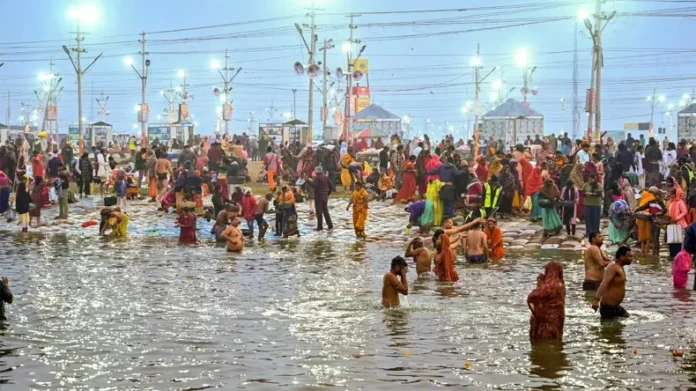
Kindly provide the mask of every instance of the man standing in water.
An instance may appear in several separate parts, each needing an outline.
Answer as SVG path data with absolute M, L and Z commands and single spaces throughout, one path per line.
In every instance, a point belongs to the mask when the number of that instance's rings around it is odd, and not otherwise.
M 596 312 L 599 307 L 600 314 L 602 319 L 613 319 L 618 317 L 629 318 L 629 313 L 620 305 L 625 297 L 625 292 L 626 276 L 624 268 L 632 263 L 632 253 L 630 247 L 622 246 L 616 251 L 616 260 L 607 266 L 602 282 L 592 302 L 592 307 Z
M 409 244 L 407 248 L 405 253 L 405 257 L 412 257 L 416 264 L 416 268 L 418 276 L 427 273 L 431 272 L 431 255 L 428 249 L 424 247 L 423 240 L 419 237 L 415 237 Z
M 382 305 L 386 308 L 398 307 L 400 305 L 399 294 L 408 295 L 408 291 L 407 274 L 408 268 L 406 260 L 399 256 L 392 259 L 390 271 L 386 273 L 383 280 L 382 301 Z
M 477 222 L 471 228 L 465 241 L 462 242 L 466 253 L 467 261 L 471 263 L 482 263 L 486 262 L 488 249 L 487 242 L 487 238 L 485 234 L 481 229 L 481 223 Z
M 227 252 L 241 252 L 244 247 L 244 237 L 239 229 L 240 222 L 239 218 L 235 217 L 232 221 L 231 225 L 224 230 L 221 236 L 227 241 Z
M 583 290 L 598 290 L 601 284 L 605 268 L 611 264 L 611 260 L 599 249 L 603 244 L 603 239 L 601 234 L 595 231 L 589 233 L 588 238 L 590 244 L 585 255 L 584 266 L 585 264 L 585 278 L 582 286 Z
M 161 154 L 157 161 L 156 166 L 157 179 L 161 189 L 158 197 L 160 197 L 168 191 L 168 178 L 171 178 L 173 181 L 173 171 L 171 166 L 171 162 L 167 159 L 167 153 Z

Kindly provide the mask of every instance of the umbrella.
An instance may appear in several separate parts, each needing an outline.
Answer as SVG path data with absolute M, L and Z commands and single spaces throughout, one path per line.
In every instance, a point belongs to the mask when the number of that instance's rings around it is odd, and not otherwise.
M 368 129 L 365 129 L 356 135 L 356 138 L 371 138 L 371 129 L 367 128 Z

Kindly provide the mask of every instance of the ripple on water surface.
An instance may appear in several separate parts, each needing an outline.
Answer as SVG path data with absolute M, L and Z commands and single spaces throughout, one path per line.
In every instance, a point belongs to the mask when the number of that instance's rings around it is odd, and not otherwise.
M 403 251 L 401 246 L 307 239 L 254 244 L 242 255 L 229 255 L 206 240 L 195 247 L 177 247 L 175 237 L 133 236 L 128 242 L 35 233 L 23 237 L 0 233 L 0 271 L 9 277 L 17 300 L 7 308 L 10 321 L 3 331 L 0 352 L 0 381 L 19 389 L 165 389 L 314 387 L 330 385 L 364 389 L 433 388 L 439 385 L 476 386 L 510 389 L 545 388 L 671 388 L 691 386 L 696 370 L 689 348 L 694 344 L 693 303 L 689 292 L 672 290 L 668 261 L 649 258 L 638 259 L 630 275 L 626 306 L 634 317 L 622 322 L 601 322 L 589 307 L 589 298 L 580 289 L 583 270 L 579 252 L 509 253 L 504 267 L 471 267 L 459 264 L 461 281 L 452 285 L 410 276 L 411 295 L 403 299 L 403 308 L 385 311 L 380 307 L 381 283 L 391 258 Z M 558 259 L 564 264 L 567 288 L 565 343 L 530 346 L 528 339 L 529 312 L 525 300 L 545 262 Z M 687 348 L 684 360 L 672 359 L 671 347 Z

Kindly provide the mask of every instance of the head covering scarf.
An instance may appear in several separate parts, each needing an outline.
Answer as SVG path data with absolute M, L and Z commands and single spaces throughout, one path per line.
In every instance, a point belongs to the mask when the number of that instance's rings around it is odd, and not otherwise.
M 532 341 L 539 340 L 561 340 L 563 335 L 564 322 L 565 318 L 565 289 L 562 265 L 557 262 L 549 262 L 545 268 L 545 273 L 538 276 L 537 281 L 537 288 L 532 291 L 528 297 L 527 301 L 532 314 L 530 322 L 530 338 Z
M 542 194 L 548 199 L 551 200 L 556 199 L 560 197 L 560 192 L 558 188 L 554 183 L 552 179 L 546 179 L 543 186 L 541 187 L 540 192 Z
M 535 193 L 540 189 L 543 184 L 542 171 L 542 167 L 535 167 L 530 174 L 526 179 L 524 183 L 524 196 L 530 196 Z

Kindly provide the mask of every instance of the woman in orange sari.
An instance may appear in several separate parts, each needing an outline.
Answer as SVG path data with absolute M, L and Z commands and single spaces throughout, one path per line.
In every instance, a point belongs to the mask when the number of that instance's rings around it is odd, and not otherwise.
M 436 250 L 434 273 L 438 276 L 440 282 L 454 282 L 458 281 L 458 274 L 455 268 L 454 261 L 455 263 L 455 254 L 450 245 L 450 238 L 441 228 L 435 231 L 433 238 L 433 242 Z
M 415 194 L 417 186 L 416 181 L 415 156 L 411 156 L 404 164 L 403 171 L 403 179 L 401 188 L 398 193 L 396 197 L 393 201 L 393 204 L 398 202 L 407 203 L 413 201 L 415 198 Z
M 368 203 L 369 197 L 368 193 L 364 188 L 362 182 L 355 182 L 354 189 L 352 197 L 346 209 L 347 212 L 353 205 L 353 224 L 355 233 L 358 238 L 366 238 L 365 229 L 365 225 L 368 212 Z
M 504 248 L 502 238 L 502 232 L 500 228 L 496 225 L 496 219 L 493 217 L 489 217 L 487 221 L 486 228 L 484 229 L 487 239 L 489 251 L 489 258 L 493 261 L 498 261 L 502 259 L 504 255 Z

